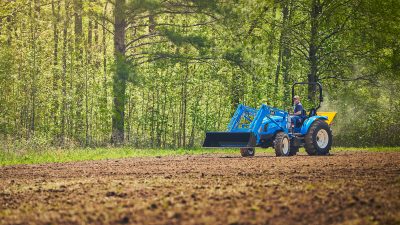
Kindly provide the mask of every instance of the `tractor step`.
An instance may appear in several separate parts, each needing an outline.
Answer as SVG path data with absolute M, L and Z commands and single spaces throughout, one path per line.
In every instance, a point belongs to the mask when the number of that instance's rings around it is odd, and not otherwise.
M 207 131 L 205 140 L 203 144 L 203 147 L 210 148 L 215 148 L 246 147 L 256 147 L 257 138 L 256 137 L 253 132 L 208 132 Z

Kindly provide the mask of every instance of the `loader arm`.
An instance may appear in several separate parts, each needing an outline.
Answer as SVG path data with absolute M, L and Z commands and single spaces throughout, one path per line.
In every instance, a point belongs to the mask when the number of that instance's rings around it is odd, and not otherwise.
M 283 118 L 287 118 L 287 112 L 273 108 L 263 104 L 258 110 L 250 107 L 245 106 L 240 104 L 234 114 L 227 128 L 227 132 L 207 132 L 203 147 L 211 148 L 232 147 L 256 147 L 260 143 L 260 139 L 262 131 L 261 127 L 265 118 L 267 118 L 278 125 L 282 130 L 286 129 L 283 127 L 272 118 L 270 117 L 272 113 L 276 114 Z
M 267 106 L 263 104 L 259 110 L 258 111 L 255 117 L 250 126 L 251 131 L 255 134 L 258 134 L 263 120 L 266 116 L 268 114 L 270 114 L 270 110 Z
M 257 110 L 250 107 L 245 106 L 241 104 L 239 104 L 237 109 L 236 110 L 227 127 L 227 131 L 229 132 L 233 132 L 239 128 L 240 122 L 243 119 L 241 118 L 245 118 L 247 121 L 252 122 L 250 117 L 253 116 L 253 117 L 256 116 L 257 112 Z

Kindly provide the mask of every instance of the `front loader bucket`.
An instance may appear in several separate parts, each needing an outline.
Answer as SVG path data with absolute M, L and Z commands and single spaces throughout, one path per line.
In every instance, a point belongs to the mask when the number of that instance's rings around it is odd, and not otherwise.
M 203 144 L 203 147 L 214 148 L 235 147 L 255 147 L 256 145 L 256 137 L 253 132 L 208 132 L 207 131 L 205 140 Z

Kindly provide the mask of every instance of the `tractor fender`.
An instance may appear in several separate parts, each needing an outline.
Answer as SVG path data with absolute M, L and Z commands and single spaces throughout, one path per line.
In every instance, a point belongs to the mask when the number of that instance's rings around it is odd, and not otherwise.
M 313 116 L 305 120 L 301 128 L 300 134 L 305 135 L 308 131 L 311 125 L 314 121 L 318 119 L 323 120 L 328 120 L 328 117 L 326 116 Z

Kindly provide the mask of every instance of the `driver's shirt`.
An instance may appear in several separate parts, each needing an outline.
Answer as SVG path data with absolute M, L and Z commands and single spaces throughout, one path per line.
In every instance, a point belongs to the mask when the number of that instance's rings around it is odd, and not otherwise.
M 301 113 L 303 111 L 303 107 L 301 103 L 299 101 L 299 103 L 295 105 L 294 109 L 294 113 L 296 113 L 300 111 Z

